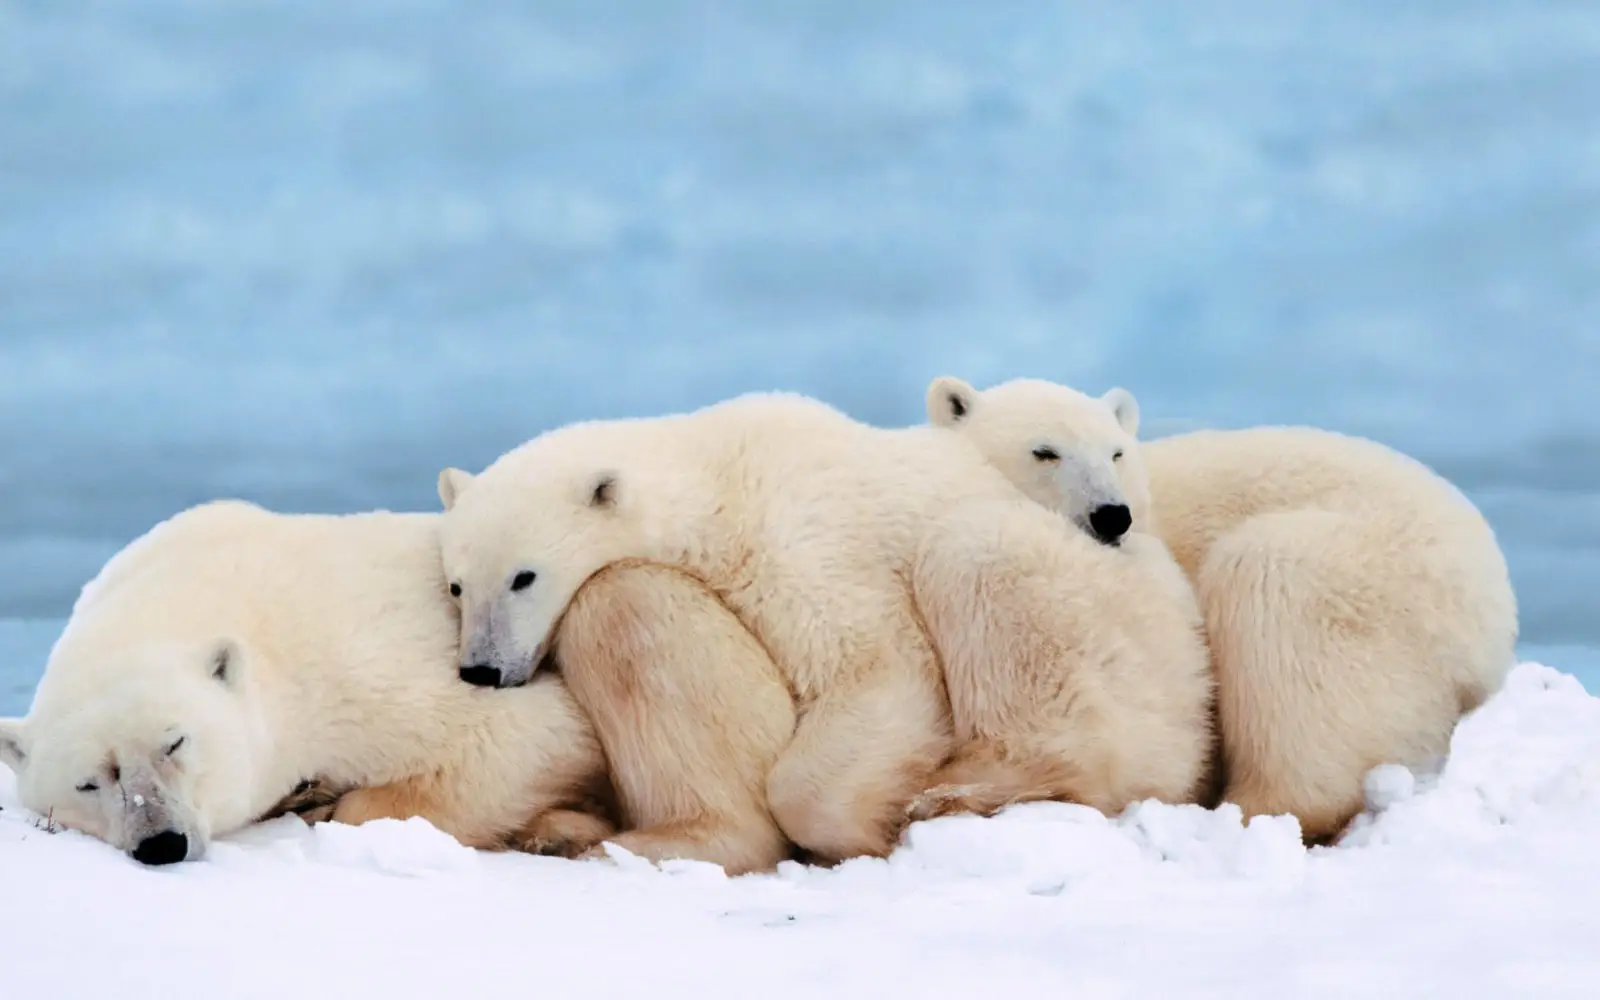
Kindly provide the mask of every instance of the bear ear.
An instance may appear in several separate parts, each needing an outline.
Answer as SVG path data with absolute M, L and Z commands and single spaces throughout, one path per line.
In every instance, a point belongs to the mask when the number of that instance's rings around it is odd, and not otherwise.
M 446 513 L 452 509 L 456 501 L 472 482 L 474 478 L 471 474 L 459 469 L 451 467 L 440 471 L 437 484 L 438 494 Z
M 615 509 L 618 499 L 618 473 L 608 470 L 596 474 L 589 482 L 587 497 L 587 502 L 590 507 L 600 509 Z
M 967 382 L 952 376 L 941 376 L 931 381 L 926 394 L 927 417 L 930 423 L 939 427 L 950 427 L 962 421 L 971 413 L 977 392 Z
M 1131 392 L 1121 387 L 1114 387 L 1102 396 L 1102 401 L 1112 412 L 1118 423 L 1125 432 L 1132 436 L 1137 436 L 1140 419 L 1139 404 Z
M 0 763 L 4 763 L 15 773 L 20 773 L 26 760 L 24 729 L 25 720 L 17 718 L 0 718 Z
M 209 675 L 213 680 L 228 686 L 236 685 L 242 670 L 242 645 L 230 636 L 218 640 L 212 645 L 207 662 L 207 668 Z

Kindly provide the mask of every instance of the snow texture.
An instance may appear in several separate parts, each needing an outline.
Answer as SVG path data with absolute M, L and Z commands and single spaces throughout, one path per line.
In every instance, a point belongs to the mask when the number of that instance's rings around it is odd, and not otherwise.
M 787 864 L 775 875 L 727 879 L 718 867 L 690 862 L 656 867 L 627 854 L 591 863 L 471 852 L 419 819 L 349 828 L 285 818 L 217 843 L 203 862 L 147 870 L 97 842 L 69 832 L 50 833 L 17 806 L 10 776 L 0 768 L 0 878 L 10 902 L 0 913 L 1 973 L 9 997 L 114 996 L 122 1000 L 314 997 L 549 997 L 856 998 L 910 997 L 1241 998 L 1455 997 L 1584 998 L 1600 995 L 1600 702 L 1566 674 L 1530 662 L 1515 669 L 1503 691 L 1459 726 L 1447 764 L 1432 776 L 1380 767 L 1369 784 L 1375 805 L 1339 847 L 1303 850 L 1292 818 L 1267 816 L 1242 825 L 1237 810 L 1140 804 L 1111 820 L 1088 808 L 1046 803 L 1014 808 L 991 820 L 956 816 L 915 825 L 889 860 L 856 859 L 830 871 Z

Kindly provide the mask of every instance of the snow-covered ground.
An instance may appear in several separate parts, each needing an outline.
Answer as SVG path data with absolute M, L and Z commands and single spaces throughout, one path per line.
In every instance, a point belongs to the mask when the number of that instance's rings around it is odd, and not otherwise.
M 5 995 L 167 1000 L 308 997 L 532 997 L 867 998 L 904 997 L 1249 998 L 1597 997 L 1600 989 L 1600 703 L 1565 673 L 1525 663 L 1496 698 L 1461 726 L 1443 774 L 1414 781 L 1403 772 L 1368 783 L 1390 801 L 1343 846 L 1303 851 L 1292 820 L 1265 817 L 1243 827 L 1235 812 L 1143 805 L 1112 821 L 1086 808 L 1049 804 L 1021 807 L 992 820 L 949 818 L 915 826 L 892 858 L 728 880 L 713 867 L 686 863 L 658 870 L 627 856 L 612 864 L 472 853 L 420 821 L 311 829 L 290 817 L 216 844 L 206 861 L 151 871 L 84 837 L 47 830 L 17 807 L 9 774 L 0 768 L 0 979 Z

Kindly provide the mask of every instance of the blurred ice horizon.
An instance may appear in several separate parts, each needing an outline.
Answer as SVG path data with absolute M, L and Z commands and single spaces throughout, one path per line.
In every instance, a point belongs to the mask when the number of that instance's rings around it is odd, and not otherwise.
M 1430 462 L 1483 507 L 1507 548 L 1529 643 L 1600 647 L 1600 200 L 1600 6 L 1590 2 L 1144 3 L 1123 6 L 892 0 L 728 7 L 684 2 L 238 4 L 16 1 L 0 8 L 0 557 L 0 618 L 60 618 L 105 557 L 167 515 L 214 496 L 242 496 L 282 510 L 436 509 L 435 476 L 444 464 L 477 469 L 517 442 L 567 420 L 679 411 L 752 389 L 806 391 L 877 424 L 919 423 L 927 380 L 948 372 L 982 385 L 1021 374 L 1137 393 L 1152 430 L 1299 421 L 1369 435 Z

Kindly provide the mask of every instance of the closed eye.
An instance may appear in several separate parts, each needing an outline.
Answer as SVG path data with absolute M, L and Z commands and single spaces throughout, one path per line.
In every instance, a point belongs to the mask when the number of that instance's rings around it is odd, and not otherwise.
M 77 785 L 76 790 L 81 793 L 92 793 L 98 791 L 99 787 L 97 781 L 90 780 Z
M 1047 446 L 1042 446 L 1034 448 L 1031 455 L 1040 461 L 1055 461 L 1060 459 L 1059 453 L 1054 449 Z
M 176 753 L 185 743 L 187 737 L 180 737 L 165 748 L 164 755 L 169 757 Z
M 1123 458 L 1124 452 L 1122 449 L 1118 449 L 1112 456 L 1112 461 L 1119 461 Z

